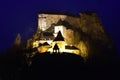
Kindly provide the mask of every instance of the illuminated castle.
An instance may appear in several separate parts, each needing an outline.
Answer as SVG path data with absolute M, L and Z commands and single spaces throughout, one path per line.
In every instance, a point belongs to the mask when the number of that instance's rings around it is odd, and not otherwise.
M 43 14 L 39 14 L 38 17 L 39 17 L 38 20 L 38 33 L 40 34 L 40 38 L 39 39 L 34 41 L 33 44 L 33 48 L 37 48 L 40 53 L 47 52 L 49 52 L 54 53 L 52 52 L 60 53 L 64 52 L 73 53 L 79 55 L 80 55 L 80 50 L 74 46 L 72 45 L 70 45 L 66 43 L 66 38 L 65 40 L 66 36 L 66 30 L 67 30 L 65 26 L 59 23 L 64 19 L 65 16 L 61 15 L 57 16 L 59 15 L 53 15 Z M 52 19 L 52 16 L 56 18 L 57 19 L 59 20 L 55 23 L 55 20 L 52 21 L 54 24 L 53 29 L 52 27 L 53 31 L 51 31 L 48 29 L 51 27 L 47 27 L 53 25 L 53 24 L 49 23 L 47 26 L 47 21 L 46 19 L 49 15 Z M 55 17 L 59 16 L 58 17 L 58 18 Z
M 27 48 L 31 47 L 32 45 L 32 48 L 37 48 L 37 51 L 40 53 L 49 52 L 51 53 L 56 52 L 60 53 L 65 52 L 71 53 L 79 55 L 84 58 L 86 58 L 92 54 L 95 49 L 96 43 L 97 45 L 99 40 L 101 44 L 102 43 L 107 43 L 107 42 L 109 39 L 106 34 L 105 35 L 104 29 L 96 13 L 94 12 L 81 12 L 80 14 L 75 16 L 73 15 L 57 13 L 44 13 L 38 14 L 38 27 L 36 32 L 33 36 L 32 38 L 27 41 Z M 93 44 L 94 42 L 94 46 Z M 101 45 L 100 43 L 99 45 Z M 108 46 L 107 44 L 106 46 Z

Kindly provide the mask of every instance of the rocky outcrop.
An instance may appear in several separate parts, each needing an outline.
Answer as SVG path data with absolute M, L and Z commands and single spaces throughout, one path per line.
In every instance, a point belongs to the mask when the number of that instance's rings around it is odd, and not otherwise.
M 64 23 L 66 21 L 70 26 L 68 26 L 70 29 L 67 29 L 66 32 L 67 33 L 66 38 L 67 36 L 66 41 L 67 41 L 69 45 L 70 44 L 74 45 L 81 50 L 81 56 L 86 58 L 90 58 L 94 56 L 96 58 L 98 58 L 98 56 L 100 60 L 103 59 L 102 57 L 101 59 L 100 56 L 104 57 L 104 59 L 105 61 L 108 57 L 107 56 L 111 57 L 109 56 L 112 54 L 117 54 L 113 52 L 115 51 L 114 47 L 115 47 L 113 42 L 111 38 L 106 33 L 104 30 L 104 28 L 97 14 L 93 12 L 91 14 L 91 12 L 89 13 L 83 12 L 77 17 L 71 16 L 67 16 L 65 20 L 64 19 Z M 66 26 L 68 25 L 64 25 Z M 71 26 L 71 28 L 69 27 Z
M 21 35 L 18 33 L 16 38 L 14 42 L 14 45 L 20 45 L 21 43 Z
M 81 53 L 81 56 L 85 58 L 86 59 L 94 58 L 93 57 L 93 55 L 96 59 L 98 56 L 102 56 L 102 57 L 106 55 L 109 55 L 109 53 L 114 54 L 114 43 L 113 43 L 111 38 L 108 36 L 104 30 L 102 23 L 99 18 L 97 14 L 94 12 L 81 12 L 80 14 L 76 16 L 72 15 L 62 14 L 52 14 L 47 13 L 43 14 L 39 14 L 38 29 L 42 28 L 40 26 L 44 27 L 40 24 L 40 23 L 42 19 L 41 20 L 41 16 L 44 17 L 43 22 L 46 26 L 45 25 L 46 31 L 53 32 L 53 30 L 54 26 L 60 24 L 58 25 L 62 25 L 67 28 L 66 29 L 65 34 L 66 32 L 65 40 L 67 44 L 76 46 L 76 47 L 80 49 Z M 41 36 L 37 37 L 39 36 L 37 35 L 41 33 L 36 33 L 33 37 L 32 41 L 36 40 L 35 39 L 40 37 Z M 106 58 L 107 57 L 103 58 L 106 59 Z

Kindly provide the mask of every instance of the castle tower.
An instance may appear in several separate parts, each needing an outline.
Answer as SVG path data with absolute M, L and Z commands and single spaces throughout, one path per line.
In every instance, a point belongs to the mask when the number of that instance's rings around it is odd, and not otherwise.
M 56 37 L 53 41 L 52 47 L 54 47 L 55 44 L 57 44 L 59 48 L 60 53 L 61 52 L 64 52 L 65 48 L 65 42 L 63 37 L 61 33 L 61 31 L 59 31 Z
M 45 31 L 47 27 L 46 22 L 46 15 L 42 14 L 39 14 L 38 17 L 38 31 L 40 32 L 41 31 Z
M 38 32 L 43 31 L 44 31 L 50 27 L 51 27 L 52 24 L 57 24 L 57 23 L 60 19 L 63 20 L 66 18 L 66 15 L 61 14 L 60 16 L 60 14 L 50 13 L 49 14 L 45 13 L 42 13 L 38 14 Z
M 59 31 L 60 31 L 63 37 L 65 37 L 65 33 L 66 29 L 63 25 L 57 25 L 59 26 L 55 26 L 54 29 L 54 37 L 56 37 Z

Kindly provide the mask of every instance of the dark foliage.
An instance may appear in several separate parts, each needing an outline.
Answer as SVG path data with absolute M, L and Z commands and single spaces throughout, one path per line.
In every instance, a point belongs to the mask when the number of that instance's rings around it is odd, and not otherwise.
M 47 53 L 39 54 L 41 53 L 36 53 L 36 54 L 33 58 L 29 59 L 32 61 L 32 65 L 28 65 L 26 62 L 26 58 L 23 54 L 23 51 L 20 51 L 16 52 L 16 56 L 15 54 L 11 56 L 12 55 L 7 55 L 12 53 L 8 53 L 4 55 L 1 55 L 0 58 L 1 62 L 0 60 L 1 67 L 0 65 L 0 76 L 2 80 L 30 80 L 51 79 L 71 79 L 105 79 L 112 79 L 119 78 L 118 74 L 116 73 L 120 71 L 119 68 L 120 66 L 117 64 L 99 64 L 87 62 L 84 62 L 83 58 L 74 54 L 66 53 L 58 53 L 50 54 L 49 52 Z

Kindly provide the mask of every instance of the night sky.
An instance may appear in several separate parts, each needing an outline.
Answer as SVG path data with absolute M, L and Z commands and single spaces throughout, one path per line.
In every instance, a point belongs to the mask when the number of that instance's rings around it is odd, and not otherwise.
M 28 38 L 34 33 L 37 28 L 37 14 L 42 11 L 42 12 L 45 11 L 45 12 L 49 11 L 58 12 L 63 12 L 73 14 L 79 14 L 80 11 L 95 11 L 99 14 L 98 15 L 102 21 L 103 24 L 106 32 L 112 37 L 115 42 L 116 46 L 117 44 L 117 49 L 119 49 L 120 47 L 120 33 L 119 29 L 120 25 L 120 13 L 119 0 L 0 0 L 0 50 L 4 50 L 10 46 L 14 41 L 17 34 L 20 33 L 23 41 Z M 120 49 L 119 52 L 120 54 Z

